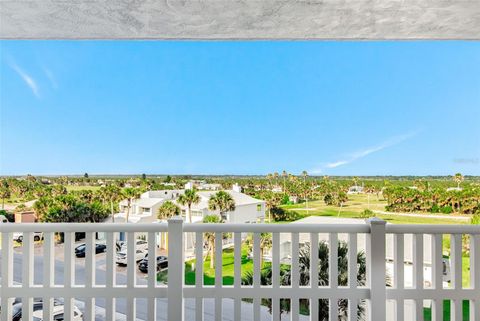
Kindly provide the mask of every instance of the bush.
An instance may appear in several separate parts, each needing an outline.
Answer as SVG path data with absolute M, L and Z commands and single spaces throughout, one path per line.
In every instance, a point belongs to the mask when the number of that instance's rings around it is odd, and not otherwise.
M 453 213 L 453 210 L 451 206 L 444 206 L 440 208 L 440 212 L 444 214 L 449 214 Z
M 299 219 L 302 217 L 298 212 L 286 210 L 282 208 L 273 206 L 271 209 L 271 215 L 274 221 L 278 222 L 285 221 L 294 221 Z
M 433 213 L 439 213 L 440 211 L 440 207 L 437 205 L 435 204 L 431 207 L 430 212 Z
M 360 217 L 362 218 L 365 218 L 376 217 L 376 214 L 372 211 L 370 209 L 366 209 L 364 210 L 360 213 Z
M 476 212 L 472 217 L 470 223 L 473 225 L 480 225 L 480 212 Z
M 10 222 L 14 222 L 15 218 L 13 213 L 8 212 L 5 210 L 0 210 L 0 215 L 6 216 L 4 217 Z

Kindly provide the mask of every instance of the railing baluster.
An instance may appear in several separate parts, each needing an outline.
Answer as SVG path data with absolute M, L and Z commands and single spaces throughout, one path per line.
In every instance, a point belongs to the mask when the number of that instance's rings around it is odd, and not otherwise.
M 357 289 L 357 233 L 349 233 L 348 238 L 348 280 L 349 288 L 352 290 Z M 358 299 L 348 299 L 348 315 L 349 321 L 357 321 L 357 311 Z
M 168 247 L 169 263 L 168 278 L 168 301 L 167 320 L 184 321 L 184 302 L 183 298 L 184 274 L 184 246 L 183 244 L 184 240 L 183 223 L 182 218 L 177 216 L 168 220 Z
M 196 238 L 195 243 L 195 285 L 198 289 L 203 287 L 203 245 L 204 241 L 202 232 L 196 232 L 195 237 Z M 203 321 L 203 298 L 196 297 L 195 300 L 195 316 L 196 321 Z
M 404 280 L 404 268 L 405 264 L 404 253 L 404 234 L 394 234 L 394 288 L 399 291 L 403 290 L 405 285 Z M 395 303 L 395 321 L 404 321 L 404 299 L 398 299 Z
M 298 289 L 300 280 L 299 261 L 299 233 L 292 233 L 291 237 L 292 241 L 292 245 L 291 252 L 292 250 L 291 261 L 291 285 L 293 289 Z M 291 309 L 292 321 L 299 321 L 299 297 L 295 297 L 291 299 Z
M 151 294 L 151 295 L 148 299 L 148 314 L 148 320 L 156 320 L 156 300 L 155 296 L 157 281 L 157 255 L 156 251 L 157 243 L 157 233 L 153 232 L 148 232 L 147 240 L 148 244 L 148 281 L 147 285 Z
M 275 231 L 272 235 L 272 289 L 278 289 L 280 286 L 280 234 Z M 272 296 L 272 321 L 280 321 L 280 299 Z
M 424 234 L 414 234 L 413 237 L 413 285 L 415 289 L 419 290 L 423 290 L 424 275 L 423 242 Z M 415 299 L 415 320 L 419 321 L 423 320 L 423 299 Z
M 476 299 L 470 301 L 470 321 L 480 321 L 480 234 L 473 235 L 473 233 L 470 237 L 470 279 L 471 288 L 478 294 Z
M 215 288 L 221 289 L 223 284 L 222 270 L 223 264 L 222 257 L 223 249 L 222 245 L 223 243 L 222 236 L 223 236 L 221 232 L 215 232 Z M 221 321 L 222 317 L 222 298 L 217 294 L 215 297 L 215 321 Z
M 234 234 L 234 287 L 239 291 L 241 287 L 241 257 L 242 235 L 239 231 Z M 241 298 L 234 298 L 234 321 L 241 321 Z
M 260 233 L 253 233 L 253 259 L 254 263 L 253 280 L 253 288 L 261 288 L 261 253 L 260 249 L 261 235 Z M 260 321 L 260 300 L 257 298 L 253 298 L 253 315 L 254 313 L 253 321 Z
M 13 298 L 4 296 L 8 293 L 8 288 L 12 286 L 13 280 L 13 246 L 12 233 L 6 232 L 1 232 L 1 248 L 2 258 L 1 262 L 2 274 L 1 282 L 2 304 L 2 309 L 0 315 L 1 321 L 12 321 L 12 307 L 11 303 Z
M 44 256 L 43 283 L 44 288 L 51 288 L 54 284 L 54 236 L 52 232 L 43 233 L 44 239 Z M 43 296 L 43 316 L 44 320 L 48 321 L 52 320 L 53 304 L 53 299 L 47 296 Z
M 22 251 L 23 251 L 22 262 L 23 266 L 22 267 L 23 270 L 22 285 L 25 289 L 30 289 L 33 285 L 33 273 L 34 269 L 33 256 L 34 256 L 33 249 L 33 245 L 32 232 L 23 232 Z M 33 314 L 33 298 L 26 296 L 22 298 L 22 316 L 25 320 L 29 320 L 33 319 L 32 312 Z
M 438 291 L 441 291 L 443 288 L 443 275 L 442 252 L 442 242 L 443 234 L 433 234 L 432 237 L 432 287 Z M 438 299 L 436 300 L 432 300 L 432 320 L 443 321 L 443 300 Z
M 451 283 L 454 290 L 457 291 L 462 289 L 462 234 L 450 234 L 451 248 L 451 253 L 450 257 L 451 265 L 451 274 L 452 278 Z M 462 321 L 463 315 L 462 317 L 463 301 L 460 299 L 456 299 L 451 301 L 451 321 Z M 443 271 L 443 262 L 442 264 L 442 273 Z
M 330 245 L 329 256 L 329 287 L 332 289 L 336 289 L 338 286 L 338 233 L 330 233 L 329 236 Z M 338 298 L 332 296 L 329 300 L 329 314 L 330 320 L 335 321 L 338 319 Z
M 86 232 L 86 238 L 85 266 L 86 272 L 85 287 L 90 289 L 94 287 L 95 283 L 95 233 L 91 232 Z M 95 300 L 94 298 L 85 298 L 85 310 L 84 317 L 86 321 L 95 321 L 95 316 L 94 312 Z
M 385 285 L 386 277 L 386 226 L 386 222 L 377 218 L 370 218 L 368 222 L 370 226 L 370 234 L 367 234 L 367 266 L 371 266 L 368 272 L 368 277 L 367 281 L 371 291 L 369 303 L 369 321 L 383 321 L 386 317 L 386 289 Z
M 314 289 L 318 288 L 319 278 L 319 273 L 318 269 L 319 263 L 319 242 L 318 233 L 310 233 L 310 244 L 311 242 L 310 251 L 310 286 Z M 318 297 L 314 297 L 310 299 L 310 321 L 314 321 L 318 320 L 319 299 Z
M 64 286 L 66 290 L 70 289 L 75 286 L 75 266 L 74 247 L 73 249 L 74 243 L 75 233 L 71 232 L 64 232 Z M 64 315 L 66 320 L 73 320 L 73 298 L 69 296 L 64 297 L 64 302 L 65 310 Z
M 116 266 L 115 262 L 116 248 L 116 232 L 107 232 L 106 235 L 106 271 L 109 273 L 106 273 L 106 287 L 109 289 L 113 289 L 116 284 Z M 116 321 L 116 298 L 110 297 L 105 299 L 106 303 L 106 310 L 105 312 L 107 321 Z
M 137 249 L 135 232 L 127 232 L 127 288 L 131 289 L 135 288 L 136 284 L 136 251 Z M 127 310 L 126 308 L 127 316 L 127 320 L 135 320 L 136 316 L 136 305 L 135 298 L 128 297 L 126 298 L 127 304 Z

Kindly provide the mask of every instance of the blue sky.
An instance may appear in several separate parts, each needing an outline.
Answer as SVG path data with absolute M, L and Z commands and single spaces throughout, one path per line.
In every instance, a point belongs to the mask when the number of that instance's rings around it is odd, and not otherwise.
M 480 176 L 480 42 L 193 42 L 115 41 L 2 41 L 0 65 L 0 175 L 23 174 L 139 174 L 263 174 L 284 169 L 295 174 L 304 170 L 317 175 L 443 175 L 458 172 Z

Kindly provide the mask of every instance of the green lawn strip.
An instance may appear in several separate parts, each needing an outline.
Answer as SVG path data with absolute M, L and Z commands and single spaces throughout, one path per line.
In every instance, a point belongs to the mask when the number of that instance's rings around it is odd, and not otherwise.
M 443 318 L 442 320 L 446 321 L 450 321 L 451 305 L 451 301 L 449 300 L 444 300 L 443 303 Z M 468 321 L 470 320 L 469 315 L 469 301 L 464 299 L 462 309 L 463 307 L 462 315 L 463 313 L 463 318 L 462 316 L 463 321 Z M 427 321 L 432 321 L 431 308 L 424 308 L 424 320 Z

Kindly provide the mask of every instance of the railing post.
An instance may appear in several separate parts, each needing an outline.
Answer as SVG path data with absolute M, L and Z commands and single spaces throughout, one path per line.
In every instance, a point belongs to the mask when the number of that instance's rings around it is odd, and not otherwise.
M 366 221 L 370 226 L 371 231 L 367 236 L 367 272 L 368 270 L 367 281 L 370 289 L 369 312 L 369 321 L 384 321 L 386 317 L 386 236 L 385 228 L 386 222 L 378 218 L 371 218 Z
M 169 264 L 168 273 L 168 305 L 167 320 L 173 320 L 184 321 L 184 310 L 183 289 L 184 269 L 183 224 L 183 220 L 179 215 L 168 220 L 168 266 Z

